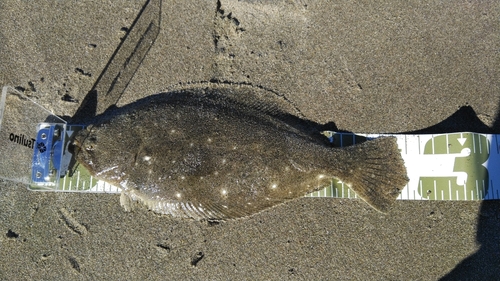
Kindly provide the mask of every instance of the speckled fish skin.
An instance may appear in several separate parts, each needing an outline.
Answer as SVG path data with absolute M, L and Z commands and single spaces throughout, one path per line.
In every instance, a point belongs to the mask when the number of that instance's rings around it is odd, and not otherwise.
M 326 137 L 321 134 L 321 125 L 283 112 L 279 106 L 271 105 L 239 89 L 225 89 L 196 88 L 174 92 L 158 94 L 124 107 L 112 110 L 75 137 L 75 144 L 80 147 L 76 159 L 96 177 L 123 189 L 121 204 L 129 210 L 131 200 L 141 201 L 153 211 L 178 217 L 221 220 L 248 216 L 322 188 L 335 176 L 351 185 L 358 195 L 379 211 L 387 212 L 407 181 L 406 170 L 394 138 L 382 138 L 345 148 L 334 148 L 330 146 Z

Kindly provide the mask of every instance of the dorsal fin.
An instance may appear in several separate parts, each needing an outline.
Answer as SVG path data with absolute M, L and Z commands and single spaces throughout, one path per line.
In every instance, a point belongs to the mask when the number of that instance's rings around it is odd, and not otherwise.
M 233 101 L 262 111 L 263 112 L 272 114 L 278 112 L 287 113 L 304 119 L 305 117 L 297 107 L 285 96 L 275 91 L 260 85 L 256 85 L 245 82 L 215 81 L 204 81 L 181 83 L 167 88 L 169 92 L 177 92 L 188 91 L 194 89 L 204 89 L 208 92 L 217 91 L 224 93 L 229 98 Z

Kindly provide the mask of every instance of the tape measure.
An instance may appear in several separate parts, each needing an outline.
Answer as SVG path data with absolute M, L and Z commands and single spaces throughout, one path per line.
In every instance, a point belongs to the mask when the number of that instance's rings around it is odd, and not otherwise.
M 398 199 L 405 200 L 489 200 L 500 199 L 500 175 L 494 172 L 500 168 L 500 147 L 498 135 L 473 133 L 469 132 L 441 134 L 399 135 L 377 134 L 360 134 L 329 132 L 329 137 L 334 146 L 341 147 L 351 145 L 382 136 L 394 136 L 406 165 L 409 181 L 402 191 Z M 94 178 L 82 166 L 73 171 L 61 173 L 62 177 L 55 186 L 36 185 L 37 178 L 44 177 L 50 170 L 48 164 L 41 162 L 36 150 L 32 161 L 39 160 L 34 165 L 32 190 L 102 193 L 121 193 L 119 188 Z M 306 195 L 310 197 L 357 198 L 356 194 L 344 183 L 336 179 L 332 179 L 330 185 L 319 191 Z M 59 128 L 53 128 L 46 124 L 40 125 L 36 143 L 47 143 L 44 147 L 51 147 L 49 141 L 56 139 L 50 137 Z M 68 125 L 68 129 L 65 133 L 64 144 L 53 140 L 52 150 L 67 148 L 67 143 L 81 126 Z M 70 153 L 53 151 L 51 155 L 67 155 L 71 157 Z M 53 161 L 50 167 L 58 167 L 57 162 Z M 61 162 L 69 162 L 63 158 Z

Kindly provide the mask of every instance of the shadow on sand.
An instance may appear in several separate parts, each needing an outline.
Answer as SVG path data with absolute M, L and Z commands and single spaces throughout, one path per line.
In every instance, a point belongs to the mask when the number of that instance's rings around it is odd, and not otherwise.
M 93 86 L 82 102 L 80 107 L 71 119 L 71 122 L 75 124 L 82 123 L 103 112 L 108 108 L 116 104 L 120 98 L 130 82 L 155 41 L 160 31 L 161 17 L 161 0 L 147 0 L 125 36 L 113 54 Z
M 480 210 L 477 220 L 477 227 L 476 240 L 479 246 L 477 251 L 463 260 L 451 271 L 439 280 L 445 281 L 468 280 L 500 280 L 500 222 L 499 201 L 482 201 Z M 445 120 L 433 126 L 420 130 L 407 133 L 416 133 L 420 134 L 429 133 L 433 133 L 472 132 L 494 134 L 500 134 L 500 112 L 498 113 L 492 128 L 483 123 L 472 108 L 468 106 L 464 106 Z

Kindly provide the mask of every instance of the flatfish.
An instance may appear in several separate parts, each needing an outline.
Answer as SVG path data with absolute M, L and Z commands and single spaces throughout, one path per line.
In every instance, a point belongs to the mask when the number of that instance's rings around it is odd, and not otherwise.
M 77 161 L 88 169 L 92 175 L 122 189 L 121 203 L 127 211 L 131 209 L 133 201 L 140 201 L 154 212 L 185 218 L 223 220 L 248 216 L 297 198 L 325 187 L 333 176 L 345 182 L 364 200 L 378 211 L 387 212 L 391 207 L 408 181 L 404 164 L 394 137 L 383 137 L 345 148 L 333 148 L 322 132 L 324 126 L 291 113 L 295 109 L 281 97 L 246 87 L 235 87 L 197 87 L 153 95 L 123 107 L 111 109 L 95 120 L 86 129 L 79 132 L 74 141 Z

